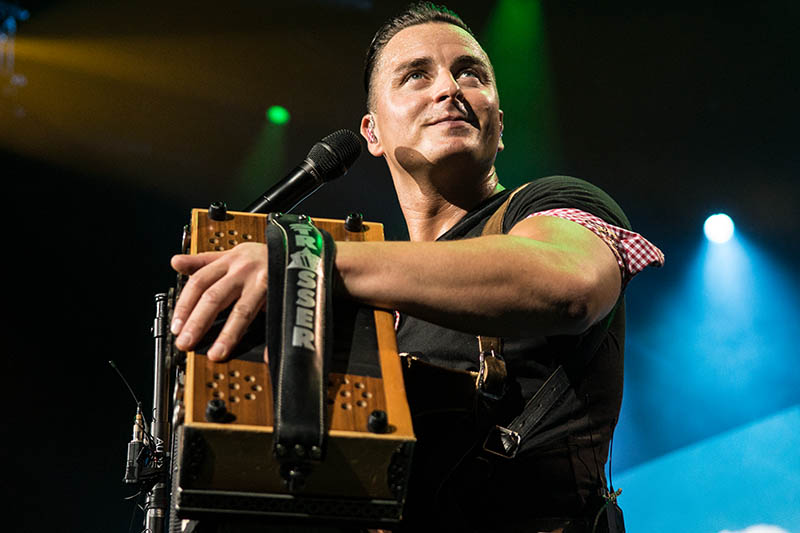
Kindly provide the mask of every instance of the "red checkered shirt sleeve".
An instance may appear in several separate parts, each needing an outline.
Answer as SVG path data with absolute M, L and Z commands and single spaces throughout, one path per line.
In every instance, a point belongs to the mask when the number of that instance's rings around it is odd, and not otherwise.
M 613 252 L 622 271 L 624 284 L 648 266 L 661 267 L 664 263 L 664 255 L 661 250 L 639 234 L 608 223 L 596 216 L 582 210 L 571 208 L 557 208 L 533 213 L 528 217 L 541 216 L 551 216 L 561 218 L 575 222 L 590 230 L 603 240 Z

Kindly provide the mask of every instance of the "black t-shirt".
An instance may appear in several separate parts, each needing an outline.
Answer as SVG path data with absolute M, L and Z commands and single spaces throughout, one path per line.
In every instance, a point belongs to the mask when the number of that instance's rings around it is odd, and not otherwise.
M 540 428 L 523 446 L 520 459 L 501 464 L 488 484 L 499 500 L 492 504 L 507 517 L 521 510 L 524 522 L 528 517 L 575 516 L 598 486 L 606 485 L 603 470 L 610 440 L 620 407 L 622 392 L 624 331 L 624 305 L 621 298 L 600 344 L 589 363 L 569 372 L 573 387 L 568 400 L 554 408 Z M 515 224 L 533 213 L 558 208 L 576 208 L 597 216 L 612 225 L 630 229 L 630 224 L 618 204 L 601 189 L 580 179 L 563 176 L 552 176 L 533 181 L 512 198 L 504 217 L 503 232 L 507 233 Z M 509 393 L 518 395 L 516 411 L 531 397 L 559 364 L 564 363 L 568 366 L 585 350 L 586 335 L 578 336 L 503 338 L 503 354 L 512 386 Z M 399 351 L 412 353 L 431 363 L 461 370 L 477 370 L 479 353 L 476 334 L 456 331 L 403 314 L 398 331 Z M 511 193 L 507 190 L 492 196 L 469 212 L 438 240 L 458 240 L 480 236 L 487 221 Z M 487 482 L 473 489 L 486 493 Z M 419 435 L 422 446 L 427 437 L 424 433 Z M 462 482 L 459 491 L 471 491 Z M 509 412 L 505 418 L 513 418 L 518 412 Z

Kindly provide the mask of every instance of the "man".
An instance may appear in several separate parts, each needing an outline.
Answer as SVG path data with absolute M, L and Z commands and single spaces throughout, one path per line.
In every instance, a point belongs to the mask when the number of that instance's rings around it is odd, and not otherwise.
M 359 127 L 371 154 L 387 161 L 412 242 L 337 243 L 336 267 L 340 293 L 365 304 L 398 311 L 400 351 L 415 352 L 418 369 L 446 369 L 456 376 L 478 371 L 487 357 L 502 358 L 508 375 L 498 391 L 472 391 L 470 404 L 435 417 L 436 408 L 411 398 L 418 443 L 411 480 L 406 530 L 438 526 L 453 530 L 544 531 L 588 531 L 604 502 L 600 496 L 606 485 L 603 469 L 621 398 L 624 325 L 621 291 L 632 276 L 646 265 L 664 260 L 660 252 L 637 234 L 624 230 L 629 224 L 617 204 L 598 188 L 574 178 L 554 177 L 537 180 L 509 198 L 494 169 L 495 156 L 503 149 L 503 119 L 491 62 L 464 23 L 451 11 L 428 4 L 417 4 L 383 26 L 372 41 L 364 73 L 369 105 Z M 200 339 L 218 313 L 232 304 L 230 316 L 207 356 L 224 360 L 264 304 L 267 284 L 267 247 L 253 243 L 240 245 L 230 251 L 172 258 L 173 268 L 191 276 L 175 309 L 172 330 L 178 347 L 187 351 Z M 561 364 L 567 370 L 569 393 L 558 397 L 531 435 L 525 435 L 516 458 L 496 458 L 482 449 L 483 438 L 495 424 L 507 426 Z M 445 377 L 430 395 L 433 402 L 452 400 Z M 502 347 L 497 341 L 481 356 L 475 335 L 503 337 Z M 501 208 L 505 212 L 495 234 L 483 235 L 488 219 Z M 418 378 L 410 371 L 407 386 L 412 391 Z M 631 244 L 641 251 L 641 257 L 632 255 Z

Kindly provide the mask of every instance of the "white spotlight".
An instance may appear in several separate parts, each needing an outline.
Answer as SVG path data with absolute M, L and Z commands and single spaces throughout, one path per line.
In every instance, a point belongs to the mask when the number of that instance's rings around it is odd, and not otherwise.
M 731 239 L 734 233 L 734 224 L 732 220 L 728 215 L 720 213 L 709 216 L 704 223 L 704 233 L 709 240 L 716 243 L 724 243 Z

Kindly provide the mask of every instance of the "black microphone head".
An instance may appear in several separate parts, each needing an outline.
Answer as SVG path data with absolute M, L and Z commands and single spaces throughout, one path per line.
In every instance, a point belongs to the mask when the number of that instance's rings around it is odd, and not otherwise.
M 306 159 L 318 174 L 323 182 L 329 181 L 345 174 L 359 156 L 362 148 L 359 136 L 350 130 L 341 129 L 325 137 L 314 145 L 308 154 Z

